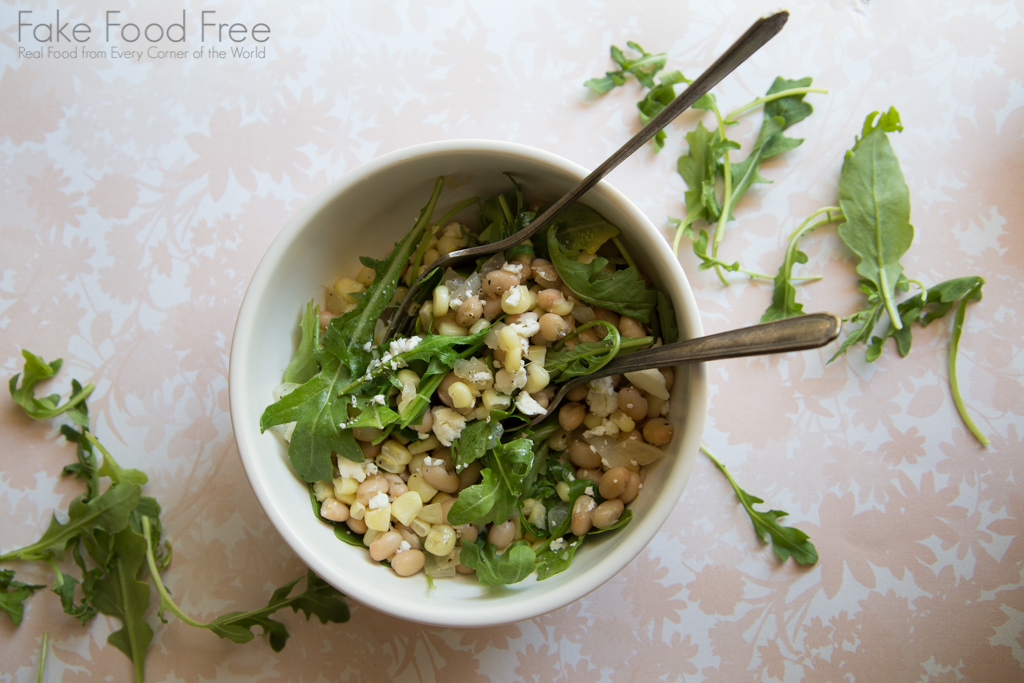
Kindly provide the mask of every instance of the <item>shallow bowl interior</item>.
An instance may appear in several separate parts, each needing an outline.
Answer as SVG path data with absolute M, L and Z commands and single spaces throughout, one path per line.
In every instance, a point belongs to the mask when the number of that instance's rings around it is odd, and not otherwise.
M 649 469 L 629 527 L 588 539 L 568 570 L 539 583 L 534 578 L 507 588 L 482 588 L 472 576 L 436 581 L 432 591 L 423 575 L 403 579 L 371 560 L 367 552 L 337 541 L 330 526 L 313 518 L 307 487 L 290 469 L 284 443 L 273 433 L 260 434 L 259 419 L 295 350 L 300 309 L 314 296 L 321 302 L 324 285 L 358 271 L 358 255 L 382 257 L 412 226 L 437 177 L 444 176 L 447 182 L 436 215 L 473 194 L 484 198 L 509 189 L 508 172 L 520 182 L 528 199 L 555 200 L 587 173 L 585 168 L 548 153 L 519 145 L 486 141 L 452 141 L 422 145 L 384 155 L 344 175 L 317 195 L 287 225 L 262 259 L 245 294 L 232 339 L 229 374 L 230 410 L 235 437 L 244 468 L 258 500 L 284 539 L 316 573 L 358 602 L 394 616 L 423 623 L 457 627 L 488 626 L 530 618 L 567 605 L 603 584 L 631 561 L 649 543 L 673 509 L 691 473 L 697 453 L 708 402 L 703 365 L 677 368 L 670 418 L 676 429 L 666 457 Z M 638 265 L 674 302 L 682 338 L 700 336 L 702 329 L 692 292 L 678 263 L 656 228 L 630 201 L 605 182 L 589 192 L 584 201 L 622 229 L 621 238 Z

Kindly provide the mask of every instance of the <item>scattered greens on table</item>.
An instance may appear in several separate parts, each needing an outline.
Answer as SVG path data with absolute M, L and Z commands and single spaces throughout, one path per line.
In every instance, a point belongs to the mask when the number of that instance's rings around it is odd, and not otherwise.
M 724 260 L 719 254 L 727 223 L 734 218 L 736 204 L 753 183 L 770 183 L 757 172 L 764 159 L 797 148 L 803 141 L 783 135 L 790 126 L 808 117 L 813 110 L 803 96 L 827 91 L 810 87 L 811 78 L 788 80 L 778 76 L 765 95 L 723 116 L 713 95 L 704 95 L 692 108 L 712 112 L 716 123 L 710 131 L 702 122 L 685 135 L 688 150 L 678 158 L 677 171 L 686 183 L 684 219 L 669 219 L 676 231 L 673 248 L 677 252 L 683 236 L 690 240 L 701 270 L 714 269 L 723 284 L 730 284 L 725 273 L 736 272 L 753 279 L 771 279 L 774 283 L 772 301 L 761 320 L 765 322 L 803 314 L 803 307 L 797 300 L 797 282 L 821 278 L 792 276 L 795 265 L 808 263 L 808 256 L 798 248 L 799 238 L 824 225 L 838 222 L 840 239 L 859 260 L 857 269 L 865 299 L 863 308 L 844 319 L 855 326 L 830 362 L 859 342 L 867 342 L 866 360 L 877 360 L 888 338 L 894 338 L 901 357 L 910 352 L 913 324 L 928 325 L 956 307 L 949 349 L 949 377 L 954 403 L 965 425 L 982 445 L 990 442 L 969 416 L 961 397 L 956 374 L 956 358 L 968 302 L 981 299 L 984 279 L 978 275 L 956 278 L 928 287 L 905 276 L 899 260 L 912 244 L 914 233 L 910 220 L 910 195 L 887 134 L 903 130 L 897 110 L 870 113 L 855 144 L 845 155 L 838 188 L 839 206 L 822 207 L 806 218 L 790 236 L 782 265 L 775 277 L 741 267 L 740 262 Z M 612 46 L 612 58 L 621 68 L 584 84 L 599 95 L 625 84 L 632 74 L 647 92 L 637 104 L 643 124 L 675 98 L 675 85 L 691 82 L 677 70 L 658 75 L 667 62 L 666 55 L 649 53 L 632 41 L 627 45 L 640 55 L 630 59 L 620 48 Z M 800 563 L 814 563 L 818 557 L 806 537 L 778 534 L 775 520 L 786 513 L 771 510 L 769 526 L 750 503 L 763 502 L 741 490 L 721 463 L 704 448 L 704 452 L 725 473 L 752 520 L 760 538 L 767 532 L 780 559 L 791 555 Z M 740 115 L 763 106 L 764 120 L 754 144 L 743 160 L 735 163 L 729 154 L 741 146 L 727 137 L 727 127 L 736 123 Z M 652 143 L 656 152 L 663 148 L 666 138 L 663 131 Z M 914 285 L 920 291 L 908 298 L 897 300 Z M 795 552 L 791 546 L 794 540 L 810 552 Z M 700 224 L 713 225 L 710 235 Z
M 11 398 L 33 419 L 51 419 L 64 414 L 72 423 L 60 425 L 61 435 L 76 447 L 76 462 L 65 467 L 62 474 L 82 480 L 86 491 L 69 506 L 66 523 L 59 522 L 55 514 L 42 537 L 28 546 L 0 554 L 0 562 L 23 561 L 43 562 L 51 566 L 55 578 L 52 590 L 59 598 L 64 612 L 86 624 L 99 612 L 115 618 L 122 624 L 107 640 L 131 658 L 136 681 L 143 680 L 145 654 L 155 634 L 146 617 L 150 606 L 150 584 L 160 594 L 159 619 L 168 611 L 189 625 L 207 629 L 238 644 L 254 639 L 253 627 L 259 627 L 276 652 L 282 649 L 290 635 L 283 624 L 270 617 L 283 608 L 318 617 L 322 623 L 347 621 L 349 614 L 341 593 L 308 571 L 304 591 L 291 594 L 299 579 L 276 590 L 265 607 L 249 611 L 226 613 L 205 624 L 191 619 L 176 607 L 159 574 L 170 565 L 170 542 L 161 539 L 160 506 L 154 498 L 141 494 L 148 477 L 138 469 L 122 468 L 90 431 L 86 399 L 95 387 L 72 380 L 72 394 L 61 404 L 59 393 L 37 398 L 36 385 L 55 376 L 63 361 L 48 362 L 23 349 L 24 371 L 9 379 Z M 0 606 L 17 626 L 23 620 L 24 600 L 44 586 L 16 582 L 14 569 L 0 570 Z M 46 654 L 45 639 L 38 669 L 41 674 Z
M 462 202 L 440 219 L 434 215 L 443 185 L 440 178 L 412 229 L 383 260 L 360 258 L 365 268 L 357 296 L 332 318 L 320 339 L 320 309 L 312 300 L 303 311 L 300 343 L 284 377 L 290 390 L 264 410 L 260 429 L 289 428 L 288 453 L 293 472 L 310 484 L 314 512 L 333 524 L 339 540 L 375 549 L 375 540 L 386 534 L 404 534 L 403 544 L 380 553 L 402 577 L 423 569 L 430 579 L 453 575 L 458 564 L 473 570 L 481 585 L 513 584 L 536 572 L 541 580 L 565 569 L 586 536 L 622 527 L 632 516 L 613 495 L 606 500 L 595 481 L 579 478 L 563 452 L 570 438 L 555 414 L 536 427 L 505 433 L 544 410 L 528 392 L 553 391 L 555 384 L 599 369 L 615 357 L 650 345 L 658 338 L 673 342 L 677 335 L 674 313 L 667 299 L 647 283 L 618 241 L 619 230 L 586 205 L 570 206 L 544 234 L 460 271 L 431 272 L 418 300 L 414 336 L 395 339 L 379 339 L 401 285 L 419 273 L 434 240 L 443 240 L 457 227 L 461 239 L 471 245 L 505 238 L 533 220 L 516 179 L 510 177 L 512 190 L 480 202 L 475 230 L 447 221 L 473 202 Z M 623 336 L 616 325 L 599 319 L 580 323 L 546 348 L 530 345 L 545 355 L 529 363 L 544 378 L 535 389 L 502 386 L 499 376 L 513 372 L 506 360 L 496 362 L 486 339 L 539 318 L 531 302 L 521 318 L 502 330 L 512 305 L 492 320 L 476 316 L 475 323 L 440 333 L 431 316 L 447 315 L 474 298 L 483 299 L 493 273 L 520 273 L 523 265 L 542 260 L 581 303 L 564 302 L 574 314 L 592 305 L 647 326 L 650 332 L 638 337 Z M 436 491 L 420 488 L 422 466 L 433 467 L 449 456 L 456 474 L 476 467 L 475 482 L 461 483 L 444 522 L 429 521 L 425 512 Z M 481 393 L 455 412 L 443 405 L 440 387 L 445 377 L 469 377 L 459 364 L 479 363 L 475 380 L 465 379 L 478 392 L 494 391 L 507 407 L 493 408 Z M 621 513 L 613 522 L 569 534 L 575 504 L 590 505 L 617 504 Z M 405 475 L 407 481 L 390 480 L 405 491 L 369 502 L 356 500 L 351 480 Z M 645 435 L 604 447 L 636 446 L 648 455 L 622 459 L 636 468 L 651 462 L 651 451 L 662 454 Z M 488 526 L 517 523 L 521 532 L 508 548 L 487 541 Z M 448 530 L 475 526 L 478 538 L 456 540 Z M 591 341 L 565 342 L 590 328 L 602 332 Z M 616 415 L 607 410 L 600 430 L 611 430 Z M 363 452 L 373 443 L 382 449 L 370 462 Z M 515 332 L 517 346 L 540 332 Z M 463 423 L 449 431 L 441 416 Z M 448 534 L 445 541 L 432 539 L 434 532 Z M 571 438 L 592 439 L 592 430 Z M 357 287 L 355 281 L 343 278 L 344 287 Z M 592 452 L 607 455 L 590 441 Z

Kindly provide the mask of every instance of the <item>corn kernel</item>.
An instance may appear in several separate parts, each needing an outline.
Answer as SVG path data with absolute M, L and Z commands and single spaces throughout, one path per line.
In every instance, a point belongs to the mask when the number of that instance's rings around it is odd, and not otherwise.
M 441 524 L 444 520 L 444 516 L 440 503 L 432 503 L 422 507 L 421 511 L 418 514 L 418 518 L 430 524 Z
M 355 494 L 359 486 L 359 482 L 353 478 L 349 477 L 338 477 L 333 480 L 334 497 L 340 500 L 342 496 Z
M 412 455 L 408 448 L 393 439 L 388 439 L 381 446 L 381 450 L 375 460 L 376 464 L 382 469 L 387 472 L 396 474 L 404 471 L 411 460 Z
M 611 415 L 609 419 L 623 432 L 631 432 L 635 427 L 635 422 L 621 410 L 615 410 Z
M 483 405 L 488 411 L 493 410 L 505 410 L 509 408 L 512 400 L 510 396 L 501 394 L 493 388 L 487 388 L 482 395 L 482 401 Z
M 445 556 L 451 553 L 455 546 L 457 538 L 456 532 L 450 525 L 444 524 L 437 524 L 432 527 L 426 537 L 424 543 L 424 549 L 428 552 L 436 556 Z
M 452 401 L 454 407 L 458 409 L 469 408 L 474 405 L 475 400 L 469 387 L 464 382 L 453 382 L 448 389 L 448 393 Z
M 435 287 L 433 291 L 433 308 L 437 315 L 444 315 L 448 310 L 449 306 L 450 294 L 447 286 L 442 284 Z
M 521 349 L 521 343 L 519 335 L 513 327 L 509 326 L 505 326 L 500 329 L 497 334 L 497 343 L 499 348 L 507 352 L 515 348 Z
M 539 345 L 530 345 L 525 357 L 531 361 L 543 366 L 545 362 L 547 347 Z
M 479 318 L 469 329 L 469 333 L 474 335 L 490 327 L 491 322 L 483 318 Z
M 369 529 L 364 533 L 362 543 L 368 548 L 372 542 L 379 534 L 379 533 L 376 529 Z
M 397 374 L 397 378 L 401 384 L 412 384 L 418 386 L 420 379 L 419 375 L 414 371 L 407 369 L 400 369 Z
M 391 515 L 398 521 L 403 524 L 408 526 L 420 513 L 423 508 L 423 504 L 419 493 L 414 491 L 408 491 L 395 499 L 391 505 Z
M 436 489 L 426 482 L 418 472 L 409 476 L 407 483 L 409 490 L 418 492 L 422 501 L 429 501 L 437 493 Z
M 418 462 L 414 456 L 430 452 L 441 445 L 436 436 L 432 435 L 426 439 L 420 440 L 409 443 L 408 448 L 412 456 L 409 469 L 414 471 L 418 470 L 423 458 L 421 457 Z M 415 462 L 415 467 L 411 466 Z
M 437 333 L 442 336 L 466 336 L 469 329 L 454 322 L 446 321 L 440 323 L 437 327 Z
M 340 278 L 333 286 L 334 291 L 346 304 L 358 303 L 358 299 L 352 294 L 364 292 L 366 287 L 356 281 L 349 278 Z
M 531 362 L 526 368 L 528 378 L 524 390 L 532 395 L 544 389 L 550 383 L 550 375 L 543 365 L 536 362 Z
M 351 505 L 350 510 L 350 519 L 360 520 L 364 519 L 364 517 L 367 511 L 365 506 L 361 503 L 357 501 Z
M 379 508 L 367 510 L 364 517 L 364 521 L 369 529 L 373 529 L 382 532 L 388 531 L 391 526 L 390 522 L 391 514 L 391 505 L 387 504 Z
M 314 496 L 318 502 L 323 502 L 326 498 L 334 496 L 334 490 L 333 483 L 328 481 L 318 481 L 314 483 L 313 488 Z
M 563 481 L 559 481 L 555 486 L 555 490 L 560 500 L 564 502 L 568 502 L 570 489 L 568 483 Z
M 416 518 L 408 525 L 416 535 L 422 538 L 427 536 L 431 529 L 431 525 L 427 522 L 419 518 Z
M 505 370 L 511 374 L 515 374 L 522 368 L 522 350 L 521 346 L 516 346 L 506 352 L 504 364 Z
M 375 280 L 375 271 L 371 268 L 364 266 L 363 265 L 357 274 L 356 279 L 362 286 L 369 286 Z
M 595 429 L 603 423 L 603 418 L 593 413 L 587 413 L 584 419 L 584 425 L 589 429 Z

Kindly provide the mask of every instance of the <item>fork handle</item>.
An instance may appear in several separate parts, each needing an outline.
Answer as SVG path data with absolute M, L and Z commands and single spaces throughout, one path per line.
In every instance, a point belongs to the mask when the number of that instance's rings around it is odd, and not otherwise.
M 681 364 L 819 348 L 836 339 L 841 331 L 841 319 L 830 313 L 814 313 L 733 330 L 642 350 L 615 358 L 596 372 L 570 380 L 562 388 L 574 386 L 593 379 L 651 368 L 669 367 Z

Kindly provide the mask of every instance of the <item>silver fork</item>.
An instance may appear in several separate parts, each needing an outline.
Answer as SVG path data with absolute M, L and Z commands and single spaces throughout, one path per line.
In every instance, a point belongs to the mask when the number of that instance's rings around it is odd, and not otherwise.
M 700 76 L 618 150 L 543 213 L 527 226 L 508 238 L 491 243 L 454 251 L 434 261 L 424 272 L 429 273 L 438 268 L 444 269 L 471 261 L 479 257 L 503 251 L 529 238 L 547 226 L 567 207 L 576 201 L 628 157 L 734 70 L 780 31 L 788 19 L 789 13 L 783 10 L 759 19 Z M 391 319 L 382 339 L 389 339 L 406 330 L 411 319 L 409 308 L 424 279 L 420 277 L 412 285 Z
M 529 424 L 535 425 L 552 415 L 565 396 L 574 388 L 594 379 L 646 369 L 675 366 L 680 364 L 812 349 L 826 345 L 838 337 L 841 330 L 841 319 L 830 313 L 815 313 L 747 327 L 651 348 L 617 357 L 597 371 L 564 382 L 549 404 L 545 413 L 534 418 Z M 523 424 L 505 430 L 509 432 L 527 426 Z

